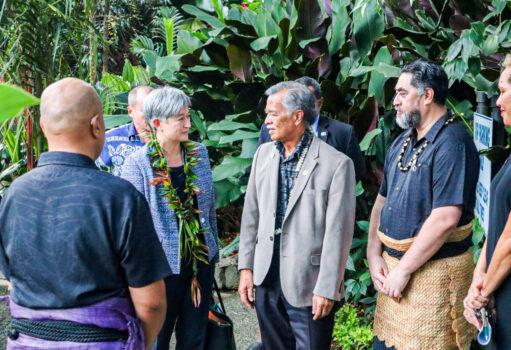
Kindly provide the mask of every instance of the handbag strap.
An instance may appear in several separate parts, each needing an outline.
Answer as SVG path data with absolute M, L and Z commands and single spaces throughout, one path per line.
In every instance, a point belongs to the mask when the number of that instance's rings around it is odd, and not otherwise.
M 216 293 L 218 299 L 223 313 L 226 314 L 226 310 L 219 290 L 218 285 L 215 278 L 213 280 L 214 289 Z

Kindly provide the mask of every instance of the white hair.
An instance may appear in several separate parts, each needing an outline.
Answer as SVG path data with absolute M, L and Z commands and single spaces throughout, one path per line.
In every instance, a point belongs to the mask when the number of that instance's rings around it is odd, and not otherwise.
M 183 91 L 172 87 L 164 87 L 153 90 L 145 99 L 143 105 L 143 113 L 147 120 L 150 121 L 154 119 L 165 120 L 169 118 L 177 116 L 184 107 L 191 107 L 191 100 Z

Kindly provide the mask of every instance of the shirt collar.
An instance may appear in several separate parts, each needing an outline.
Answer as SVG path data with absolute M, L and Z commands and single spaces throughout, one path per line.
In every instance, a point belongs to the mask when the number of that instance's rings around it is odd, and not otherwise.
M 48 165 L 66 165 L 79 167 L 90 168 L 96 168 L 95 162 L 87 156 L 80 154 L 76 153 L 51 151 L 52 152 L 48 152 L 42 153 L 39 159 L 38 163 L 38 167 Z
M 291 160 L 299 156 L 306 145 L 313 136 L 311 132 L 307 127 L 302 137 L 297 146 L 293 151 L 290 156 L 286 159 L 285 156 L 285 152 L 284 147 L 282 142 L 278 141 L 276 143 L 277 148 L 282 158 L 286 160 L 287 161 Z
M 446 121 L 451 117 L 451 115 L 450 111 L 447 111 L 443 116 L 439 118 L 427 133 L 425 137 L 430 143 L 434 142 L 434 141 L 438 135 L 445 125 Z
M 452 112 L 448 111 L 443 115 L 435 122 L 431 128 L 426 134 L 424 137 L 425 141 L 426 140 L 430 143 L 434 142 L 438 135 L 445 125 L 446 121 L 451 117 L 451 113 Z M 416 142 L 416 132 L 415 128 L 411 128 L 409 135 L 412 135 Z
M 134 138 L 138 138 L 138 133 L 135 127 L 133 122 L 132 121 L 129 125 L 128 130 L 128 136 L 130 139 L 134 137 Z
M 312 122 L 311 126 L 313 130 L 315 135 L 317 136 L 318 135 L 319 117 L 319 113 L 314 119 L 313 124 Z

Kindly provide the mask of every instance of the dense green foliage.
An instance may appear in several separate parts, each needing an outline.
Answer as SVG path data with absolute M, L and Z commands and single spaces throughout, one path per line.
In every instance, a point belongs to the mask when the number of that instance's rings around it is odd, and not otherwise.
M 336 320 L 333 335 L 333 340 L 344 350 L 360 350 L 367 349 L 372 343 L 373 337 L 371 325 L 362 325 L 357 313 L 357 309 L 353 306 L 349 304 L 344 304 L 336 315 Z
M 171 7 L 170 1 L 101 0 L 71 1 L 5 0 L 0 11 L 0 79 L 20 86 L 39 96 L 42 88 L 55 79 L 71 75 L 88 80 L 95 85 L 104 103 L 107 125 L 111 127 L 129 121 L 125 113 L 127 91 L 138 84 L 169 85 L 179 87 L 193 98 L 193 138 L 207 145 L 212 161 L 221 232 L 236 232 L 239 227 L 240 213 L 251 160 L 257 146 L 258 130 L 264 118 L 264 90 L 274 83 L 307 75 L 320 80 L 325 100 L 322 113 L 355 125 L 370 171 L 369 177 L 358 188 L 356 233 L 348 266 L 346 285 L 347 300 L 358 306 L 365 306 L 365 321 L 369 320 L 374 306 L 374 295 L 365 257 L 369 211 L 373 202 L 386 150 L 397 133 L 392 109 L 393 87 L 402 65 L 418 57 L 426 57 L 443 65 L 450 78 L 450 95 L 447 104 L 470 131 L 476 90 L 494 94 L 501 60 L 511 46 L 511 4 L 505 0 L 272 0 L 259 1 L 185 0 L 172 2 L 177 8 Z M 12 178 L 24 172 L 31 153 L 37 154 L 45 148 L 37 129 L 37 113 L 30 110 L 1 126 L 1 167 L 0 180 L 5 187 Z M 482 239 L 479 230 L 475 241 Z

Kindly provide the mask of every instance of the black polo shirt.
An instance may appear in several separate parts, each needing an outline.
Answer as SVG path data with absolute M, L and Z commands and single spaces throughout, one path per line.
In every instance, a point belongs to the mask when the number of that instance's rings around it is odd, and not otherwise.
M 154 229 L 149 208 L 145 199 L 129 182 L 98 170 L 92 159 L 75 153 L 49 152 L 41 155 L 38 167 L 14 181 L 0 204 L 0 271 L 12 282 L 11 298 L 20 305 L 33 308 L 65 308 L 89 305 L 111 297 L 128 296 L 128 287 L 143 287 L 169 275 L 171 272 Z
M 384 170 L 384 178 L 379 193 L 387 199 L 381 213 L 380 231 L 395 239 L 401 240 L 416 236 L 433 209 L 446 206 L 462 206 L 462 213 L 458 226 L 464 225 L 472 221 L 475 202 L 475 191 L 478 177 L 479 165 L 479 156 L 472 139 L 462 124 L 456 121 L 446 125 L 446 121 L 451 117 L 450 113 L 445 113 L 431 128 L 421 140 L 417 140 L 415 128 L 404 132 L 394 141 L 389 150 L 386 158 Z M 456 255 L 466 251 L 471 245 L 471 237 L 461 242 L 447 243 L 434 255 L 433 259 Z M 415 152 L 425 141 L 429 143 L 418 157 L 416 162 L 409 171 L 403 172 L 398 167 L 398 160 L 404 141 L 411 135 L 411 141 L 404 153 L 402 162 L 403 166 L 407 165 Z M 404 254 L 385 247 L 386 251 L 391 255 L 399 257 Z

